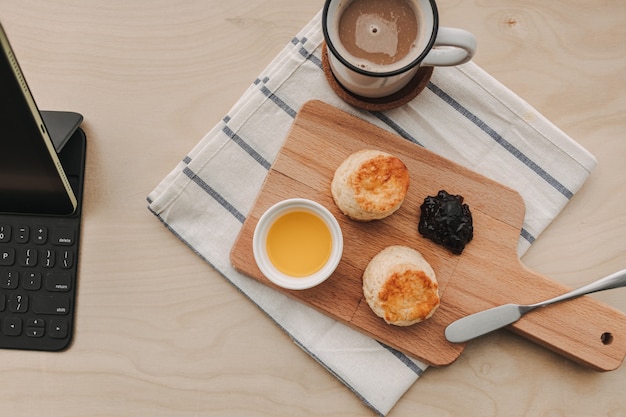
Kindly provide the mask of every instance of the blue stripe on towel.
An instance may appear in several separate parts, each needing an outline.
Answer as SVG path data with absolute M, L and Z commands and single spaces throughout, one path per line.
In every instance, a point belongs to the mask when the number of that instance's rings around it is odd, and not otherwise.
M 405 365 L 419 376 L 425 371 L 421 368 L 407 356 L 403 353 L 383 343 L 378 342 L 381 346 L 388 350 L 391 353 Z
M 435 94 L 478 127 L 519 160 L 532 170 L 544 180 L 562 194 L 568 199 L 572 198 L 574 194 L 570 190 L 533 161 L 478 117 L 433 83 L 429 81 L 427 88 Z
M 280 98 L 273 93 L 265 84 L 266 84 L 268 80 L 267 78 L 263 80 L 256 80 L 254 84 L 257 85 L 261 84 L 259 88 L 260 91 L 280 108 L 286 112 L 290 117 L 295 118 L 297 114 L 296 110 L 292 108 Z
M 242 223 L 245 221 L 245 216 L 234 207 L 229 202 L 210 186 L 201 178 L 196 174 L 188 167 L 185 167 L 183 171 L 188 177 L 202 189 L 219 203 L 223 207 L 236 218 Z
M 262 166 L 268 170 L 270 169 L 271 163 L 264 158 L 253 148 L 244 140 L 231 129 L 226 124 L 221 131 L 225 134 L 230 138 L 236 143 L 251 156 Z
M 534 243 L 535 239 L 535 237 L 524 228 L 522 228 L 521 231 L 520 235 L 531 244 Z
M 424 147 L 421 143 L 411 135 L 398 124 L 390 118 L 384 113 L 379 111 L 376 111 L 371 113 L 377 118 L 383 122 L 397 133 L 397 134 L 405 139 L 410 141 L 418 145 Z

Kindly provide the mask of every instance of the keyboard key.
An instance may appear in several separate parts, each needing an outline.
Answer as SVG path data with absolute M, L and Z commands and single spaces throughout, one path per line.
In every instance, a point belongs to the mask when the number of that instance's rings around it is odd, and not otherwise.
M 74 244 L 75 234 L 73 228 L 67 227 L 57 227 L 53 230 L 51 242 L 55 245 L 68 246 Z
M 37 314 L 64 315 L 69 313 L 70 300 L 68 296 L 62 295 L 38 295 L 33 295 L 32 304 L 32 309 Z
M 0 243 L 6 243 L 10 241 L 11 235 L 11 226 L 7 224 L 0 224 Z
M 26 225 L 18 225 L 16 231 L 15 242 L 22 244 L 28 242 L 30 234 L 30 228 Z
M 48 234 L 48 230 L 46 227 L 42 226 L 37 226 L 34 230 L 33 241 L 36 245 L 37 244 L 41 245 L 46 243 L 47 241 Z
M 19 281 L 18 275 L 18 271 L 6 270 L 1 272 L 0 273 L 0 288 L 5 289 L 17 289 Z
M 29 337 L 37 337 L 35 338 L 43 337 L 45 332 L 45 329 L 40 327 L 27 327 L 26 330 L 26 335 Z
M 73 267 L 74 252 L 71 250 L 64 250 L 61 254 L 61 264 L 60 266 L 65 269 L 69 269 Z
M 14 264 L 15 262 L 15 249 L 11 248 L 1 248 L 0 251 L 0 266 L 10 266 Z
M 69 326 L 67 321 L 62 319 L 51 319 L 49 327 L 49 336 L 52 338 L 61 339 L 67 337 L 68 335 Z
M 2 333 L 7 336 L 19 336 L 22 332 L 22 322 L 21 318 L 13 317 L 6 317 L 2 322 Z
M 20 294 L 11 294 L 8 299 L 8 307 L 9 311 L 16 313 L 25 313 L 28 309 L 29 301 L 28 296 Z
M 4 311 L 6 303 L 6 296 L 4 294 L 0 294 L 0 312 Z
M 38 291 L 41 287 L 42 277 L 41 273 L 37 272 L 32 272 L 25 274 L 22 280 L 22 287 L 27 290 L 32 291 Z
M 32 318 L 27 320 L 27 326 L 30 327 L 45 327 L 45 320 L 40 318 Z
M 31 248 L 25 248 L 27 249 L 22 249 L 21 253 L 19 257 L 20 258 L 19 263 L 21 266 L 28 267 L 33 267 L 37 265 L 38 255 L 38 250 Z
M 54 250 L 46 249 L 43 254 L 42 266 L 46 268 L 50 268 L 54 267 L 55 263 L 55 259 L 56 255 Z
M 49 291 L 53 291 L 66 292 L 70 290 L 71 282 L 71 274 L 64 272 L 52 272 L 45 275 L 45 288 Z

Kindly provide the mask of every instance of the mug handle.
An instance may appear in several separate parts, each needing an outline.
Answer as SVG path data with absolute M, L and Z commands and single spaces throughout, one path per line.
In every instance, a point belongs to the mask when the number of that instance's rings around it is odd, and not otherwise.
M 433 47 L 424 59 L 421 65 L 426 66 L 452 66 L 462 64 L 469 61 L 473 56 L 476 50 L 477 44 L 475 37 L 472 33 L 464 29 L 444 27 L 440 27 Z

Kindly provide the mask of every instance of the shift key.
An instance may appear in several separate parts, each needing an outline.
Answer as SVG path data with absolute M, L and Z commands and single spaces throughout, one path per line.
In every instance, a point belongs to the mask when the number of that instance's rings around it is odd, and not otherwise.
M 60 315 L 64 315 L 69 313 L 70 299 L 67 295 L 35 295 L 32 299 L 32 308 L 35 313 L 39 314 Z

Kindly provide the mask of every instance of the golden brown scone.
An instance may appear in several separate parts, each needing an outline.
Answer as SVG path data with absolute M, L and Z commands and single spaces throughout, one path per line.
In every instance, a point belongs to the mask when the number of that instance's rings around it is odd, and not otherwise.
M 404 246 L 389 246 L 372 258 L 363 275 L 363 291 L 368 304 L 375 314 L 384 319 L 387 323 L 399 326 L 408 326 L 430 318 L 440 304 L 438 285 L 435 274 L 431 266 L 417 250 Z
M 394 213 L 401 205 L 407 193 L 410 179 L 408 169 L 402 161 L 393 155 L 377 150 L 361 150 L 349 156 L 336 170 L 331 185 L 331 193 L 336 204 L 341 211 L 353 220 L 366 221 L 382 219 Z

